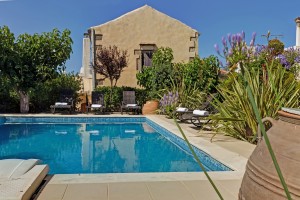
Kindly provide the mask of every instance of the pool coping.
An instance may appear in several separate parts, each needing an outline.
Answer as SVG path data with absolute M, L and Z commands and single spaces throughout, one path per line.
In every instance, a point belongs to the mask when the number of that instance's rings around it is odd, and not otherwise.
M 203 172 L 158 172 L 156 173 L 136 173 L 92 174 L 55 174 L 49 183 L 54 184 L 90 183 L 97 183 L 120 182 L 154 181 L 164 181 L 187 180 L 205 180 L 207 179 Z M 195 137 L 195 135 L 187 130 L 184 131 L 191 144 L 208 154 L 212 157 L 234 170 L 234 171 L 209 172 L 212 179 L 219 180 L 238 180 L 242 179 L 245 169 L 246 164 L 248 159 L 235 152 L 230 151 L 215 144 L 203 139 L 200 137 Z M 28 114 L 24 115 L 18 114 L 1 114 L 0 116 L 29 117 L 100 117 L 141 117 L 146 118 L 152 121 L 174 134 L 181 138 L 183 138 L 175 124 L 161 119 L 155 115 L 114 115 L 86 115 L 82 114 L 78 115 L 62 115 L 40 114 Z

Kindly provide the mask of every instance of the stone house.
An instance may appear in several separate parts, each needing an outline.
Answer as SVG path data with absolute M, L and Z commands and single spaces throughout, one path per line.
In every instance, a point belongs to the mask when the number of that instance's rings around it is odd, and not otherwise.
M 136 74 L 145 66 L 151 65 L 151 58 L 154 51 L 160 47 L 168 47 L 172 48 L 174 57 L 174 62 L 186 62 L 195 57 L 198 53 L 198 31 L 173 18 L 162 13 L 147 5 L 146 5 L 123 15 L 113 20 L 103 24 L 89 28 L 83 39 L 83 52 L 82 67 L 80 71 L 80 75 L 83 79 L 84 85 L 84 92 L 89 92 L 98 86 L 105 86 L 110 85 L 109 80 L 101 80 L 101 74 L 95 74 L 91 66 L 94 61 L 95 54 L 97 49 L 105 46 L 106 47 L 115 45 L 121 50 L 128 50 L 128 67 L 125 67 L 118 82 L 117 86 L 124 86 L 137 87 L 137 83 Z

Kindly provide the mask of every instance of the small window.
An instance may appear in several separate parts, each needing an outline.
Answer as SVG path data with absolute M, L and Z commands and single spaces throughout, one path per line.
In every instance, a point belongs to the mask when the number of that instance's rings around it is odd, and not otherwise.
M 95 40 L 102 40 L 103 35 L 101 34 L 95 34 Z
M 142 67 L 147 66 L 152 66 L 152 60 L 153 52 L 155 51 L 151 50 L 142 50 L 141 60 L 142 62 Z
M 140 43 L 140 48 L 134 50 L 134 54 L 139 56 L 136 60 L 137 71 L 138 70 L 143 70 L 144 67 L 147 67 L 152 66 L 152 59 L 154 51 L 157 49 L 156 44 L 148 43 L 142 43 L 141 45 Z
M 95 49 L 96 51 L 102 49 L 102 45 L 95 45 Z
M 104 84 L 104 81 L 101 79 L 97 79 L 96 81 L 96 85 L 99 86 Z
M 189 52 L 195 52 L 195 47 L 189 47 Z
M 197 37 L 190 37 L 190 41 L 197 41 Z

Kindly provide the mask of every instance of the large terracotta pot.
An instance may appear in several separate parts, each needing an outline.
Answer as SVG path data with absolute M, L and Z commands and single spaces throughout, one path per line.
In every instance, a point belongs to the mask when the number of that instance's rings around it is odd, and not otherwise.
M 148 101 L 145 101 L 147 102 L 143 105 L 142 112 L 143 115 L 152 114 L 156 114 L 156 110 L 158 109 L 159 103 L 157 100 L 152 100 Z
M 293 199 L 300 199 L 300 116 L 281 111 L 279 111 L 279 120 L 275 120 L 271 118 L 265 118 L 262 120 L 271 122 L 272 126 L 267 132 L 272 147 L 289 190 Z M 269 199 L 274 200 L 287 199 L 284 191 L 276 171 L 271 157 L 264 140 L 262 139 L 259 143 L 250 157 L 246 166 L 246 171 L 244 175 L 239 194 L 239 200 L 252 200 Z

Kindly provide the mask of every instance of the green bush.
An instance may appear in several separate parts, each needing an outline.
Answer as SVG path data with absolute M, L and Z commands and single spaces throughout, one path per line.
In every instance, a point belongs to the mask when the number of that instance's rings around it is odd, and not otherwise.
M 213 93 L 216 91 L 216 87 L 219 83 L 219 62 L 218 58 L 214 56 L 210 56 L 207 58 L 201 59 L 197 57 L 187 63 L 172 63 L 173 58 L 173 54 L 172 49 L 168 48 L 159 48 L 153 55 L 153 63 L 151 67 L 145 67 L 141 72 L 137 74 L 138 84 L 146 89 L 149 93 L 149 98 L 157 98 L 163 96 L 165 93 L 170 91 L 179 93 L 182 104 L 188 105 L 197 98 L 198 95 L 202 96 L 203 93 Z M 192 94 L 192 98 L 187 98 Z M 184 100 L 189 99 L 189 103 Z M 181 97 L 181 95 L 185 95 L 185 97 Z
M 2 76 L 0 76 L 0 113 L 8 113 L 6 112 L 14 113 L 19 112 L 19 96 L 11 86 L 11 81 L 8 77 Z
M 42 112 L 49 111 L 50 109 L 50 105 L 51 105 L 58 100 L 59 100 L 60 95 L 60 91 L 63 89 L 70 89 L 75 92 L 74 93 L 74 104 L 75 106 L 78 101 L 79 103 L 79 94 L 77 93 L 81 88 L 81 79 L 77 74 L 71 73 L 67 73 L 69 74 L 60 74 L 57 78 L 50 80 L 49 80 L 42 84 L 38 84 L 35 88 L 30 91 L 30 100 L 31 98 L 30 107 L 30 112 Z
M 152 62 L 152 66 L 146 67 L 139 73 L 137 75 L 138 85 L 139 85 L 145 88 L 148 92 L 148 94 L 149 98 L 154 99 L 158 98 L 159 91 L 171 87 L 173 74 L 175 73 L 174 70 L 172 62 L 173 58 L 173 52 L 171 48 L 166 47 L 166 48 L 162 47 L 155 51 L 153 55 Z
M 183 81 L 182 85 L 183 84 L 186 85 L 190 85 L 194 86 L 200 90 L 200 91 L 205 92 L 212 93 L 216 91 L 216 87 L 219 83 L 219 76 L 220 64 L 218 58 L 215 56 L 211 55 L 211 56 L 201 59 L 198 57 L 196 57 L 192 60 L 185 64 L 178 64 L 177 67 L 177 73 L 175 78 L 177 82 L 179 82 Z
M 72 89 L 74 92 L 74 103 L 76 104 L 79 100 L 79 96 L 77 92 L 81 89 L 81 80 L 79 76 L 73 73 L 67 74 L 60 74 L 56 79 L 49 80 L 44 83 L 39 83 L 33 88 L 29 90 L 30 106 L 30 113 L 42 112 L 46 112 L 50 110 L 50 105 L 52 105 L 59 99 L 60 95 L 60 91 L 63 89 Z M 3 77 L 5 76 L 0 76 L 0 112 L 8 113 L 13 112 L 15 113 L 20 111 L 20 98 L 15 88 L 11 86 L 10 79 Z

